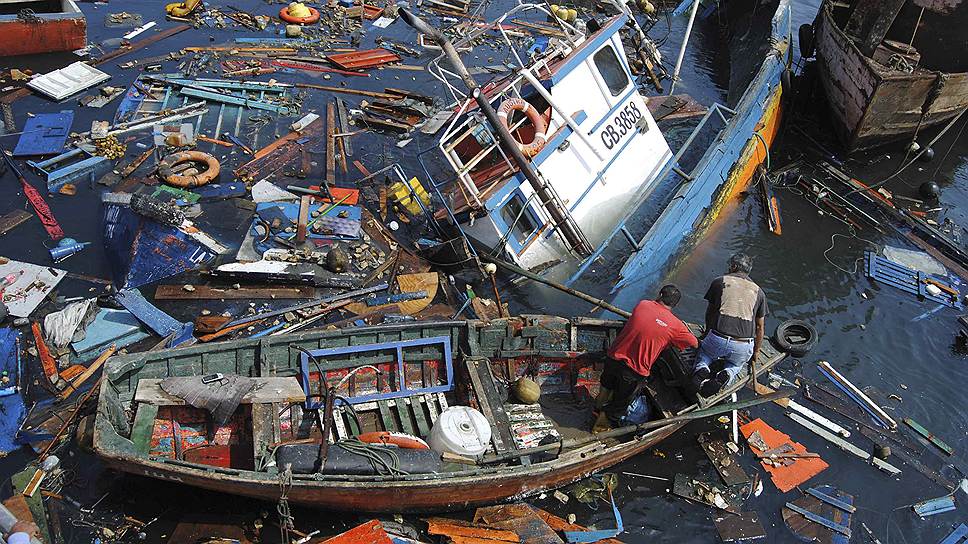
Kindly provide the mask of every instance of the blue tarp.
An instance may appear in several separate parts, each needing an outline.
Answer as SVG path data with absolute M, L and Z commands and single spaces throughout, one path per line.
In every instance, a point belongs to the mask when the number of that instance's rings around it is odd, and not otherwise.
M 4 372 L 9 381 L 0 385 L 0 411 L 2 415 L 0 419 L 0 454 L 9 453 L 20 447 L 16 442 L 17 432 L 25 416 L 26 409 L 24 400 L 17 386 L 22 366 L 17 348 L 17 340 L 20 336 L 20 332 L 10 328 L 0 328 L 0 372 Z

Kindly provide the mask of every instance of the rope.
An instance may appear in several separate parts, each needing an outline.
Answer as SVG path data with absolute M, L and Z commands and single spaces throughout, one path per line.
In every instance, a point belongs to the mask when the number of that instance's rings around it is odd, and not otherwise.
M 843 196 L 845 197 L 858 192 L 874 190 L 882 186 L 892 179 L 896 177 L 916 161 L 941 138 L 945 135 L 964 114 L 968 109 L 965 108 L 946 125 L 942 131 L 907 162 L 900 167 L 897 171 L 884 179 L 865 188 L 858 188 L 850 191 Z
M 291 540 L 290 531 L 294 530 L 294 519 L 291 513 L 288 501 L 288 493 L 292 485 L 292 474 L 291 465 L 286 465 L 285 470 L 279 473 L 280 495 L 277 506 L 277 510 L 279 517 L 280 538 L 283 544 L 290 544 Z
M 363 442 L 356 437 L 339 441 L 337 444 L 345 450 L 365 458 L 369 461 L 378 474 L 384 475 L 405 476 L 409 474 L 408 472 L 400 469 L 400 461 L 398 456 L 392 449 Z M 385 454 L 386 458 L 382 455 Z

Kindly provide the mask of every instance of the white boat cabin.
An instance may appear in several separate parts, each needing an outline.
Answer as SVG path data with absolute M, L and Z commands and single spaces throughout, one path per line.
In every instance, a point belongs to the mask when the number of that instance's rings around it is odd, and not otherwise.
M 482 87 L 496 109 L 507 100 L 525 99 L 540 116 L 537 125 L 545 125 L 545 145 L 531 145 L 531 163 L 550 188 L 554 197 L 542 203 L 531 185 L 497 143 L 496 136 L 473 101 L 464 99 L 450 126 L 440 139 L 440 148 L 457 177 L 441 189 L 449 207 L 466 234 L 489 248 L 502 248 L 509 259 L 526 268 L 562 261 L 577 262 L 605 242 L 654 189 L 672 154 L 632 76 L 619 31 L 629 18 L 620 14 L 582 38 L 579 32 L 549 42 L 544 50 L 521 62 L 515 73 Z M 548 210 L 558 205 L 579 229 L 587 247 L 584 252 L 565 240 Z M 510 133 L 526 145 L 536 140 L 536 120 L 514 110 L 508 117 Z M 504 34 L 500 19 L 495 27 Z

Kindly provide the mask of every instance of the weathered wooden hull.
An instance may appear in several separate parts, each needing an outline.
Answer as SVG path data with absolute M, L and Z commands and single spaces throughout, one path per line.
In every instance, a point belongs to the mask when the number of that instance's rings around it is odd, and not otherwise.
M 825 3 L 820 10 L 814 28 L 820 79 L 832 111 L 838 136 L 848 151 L 858 151 L 911 137 L 920 125 L 921 129 L 947 121 L 968 106 L 968 73 L 947 74 L 942 86 L 938 73 L 925 70 L 915 70 L 912 74 L 890 69 L 863 55 L 835 21 L 829 5 Z M 927 102 L 930 106 L 922 119 L 922 109 Z M 936 92 L 937 96 L 932 102 L 931 95 Z
M 20 19 L 17 14 L 0 15 L 0 56 L 24 55 L 54 52 L 71 51 L 83 48 L 87 45 L 86 20 L 84 15 L 72 0 L 64 0 L 62 13 L 36 13 L 37 20 Z
M 381 513 L 421 513 L 457 510 L 531 496 L 541 492 L 563 486 L 621 462 L 647 450 L 677 431 L 684 424 L 673 424 L 650 433 L 640 439 L 558 465 L 499 473 L 495 471 L 473 475 L 412 481 L 335 481 L 295 480 L 287 495 L 289 502 L 327 510 Z M 179 483 L 213 491 L 271 501 L 279 500 L 279 481 L 273 478 L 255 479 L 226 471 L 218 475 L 206 470 L 155 462 L 113 456 L 106 452 L 97 450 L 107 465 L 127 473 Z
M 313 332 L 120 356 L 107 363 L 94 426 L 93 448 L 108 466 L 125 472 L 215 491 L 273 501 L 280 497 L 279 472 L 231 469 L 195 464 L 168 457 L 139 454 L 125 430 L 125 409 L 132 401 L 140 379 L 180 375 L 199 375 L 216 371 L 258 376 L 285 375 L 298 362 L 298 353 L 289 346 L 313 349 L 336 346 L 354 346 L 405 339 L 450 337 L 453 345 L 471 357 L 516 358 L 520 352 L 530 362 L 542 352 L 552 357 L 599 359 L 620 328 L 623 322 L 578 318 L 570 320 L 548 316 L 528 316 L 483 324 L 476 321 L 430 322 Z M 476 466 L 460 471 L 398 476 L 294 475 L 287 496 L 291 502 L 324 509 L 363 512 L 428 512 L 460 509 L 520 498 L 559 487 L 621 462 L 647 450 L 680 429 L 685 423 L 674 422 L 622 443 L 610 439 L 590 437 L 587 445 L 565 450 L 553 459 L 512 466 Z M 784 358 L 770 346 L 763 346 L 763 373 Z M 515 336 L 519 342 L 508 342 L 504 332 L 526 318 L 527 336 Z M 722 402 L 747 382 L 746 378 L 708 400 L 708 405 Z M 698 409 L 694 403 L 683 411 Z

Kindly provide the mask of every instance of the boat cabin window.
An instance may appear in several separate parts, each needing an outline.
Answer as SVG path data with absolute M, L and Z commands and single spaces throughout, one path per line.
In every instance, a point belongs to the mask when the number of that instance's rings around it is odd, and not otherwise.
M 629 79 L 624 68 L 611 45 L 606 45 L 593 55 L 594 61 L 597 68 L 612 95 L 617 97 L 629 85 Z
M 538 216 L 528 207 L 526 207 L 526 201 L 521 193 L 515 193 L 505 204 L 501 209 L 501 217 L 505 223 L 511 230 L 509 238 L 514 241 L 517 245 L 522 246 L 528 242 L 541 226 Z

